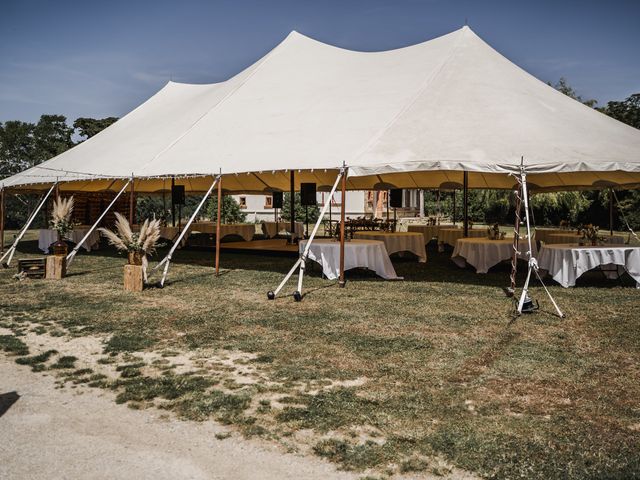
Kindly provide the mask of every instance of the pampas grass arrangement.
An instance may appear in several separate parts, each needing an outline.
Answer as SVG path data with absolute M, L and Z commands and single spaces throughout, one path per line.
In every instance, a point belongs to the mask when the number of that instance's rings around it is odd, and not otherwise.
M 108 238 L 110 244 L 116 247 L 117 250 L 133 253 L 138 253 L 144 256 L 151 255 L 155 252 L 158 240 L 160 239 L 160 220 L 151 220 L 147 219 L 142 225 L 139 232 L 133 232 L 127 219 L 122 215 L 116 212 L 115 232 L 105 228 L 98 229 Z
M 72 216 L 74 205 L 74 196 L 64 199 L 58 196 L 53 202 L 52 217 L 50 223 L 52 229 L 56 231 L 61 239 L 73 229 Z

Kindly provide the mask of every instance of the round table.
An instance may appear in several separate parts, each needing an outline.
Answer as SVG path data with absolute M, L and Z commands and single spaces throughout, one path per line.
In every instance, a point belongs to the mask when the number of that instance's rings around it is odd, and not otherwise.
M 615 266 L 615 268 L 602 271 L 608 278 L 617 278 L 625 269 L 637 283 L 637 287 L 640 288 L 640 247 L 633 247 L 624 245 L 616 246 L 612 245 L 598 246 L 580 246 L 573 244 L 554 244 L 543 246 L 537 259 L 539 268 L 549 273 L 555 281 L 566 288 L 575 285 L 576 279 L 589 270 L 602 266 Z
M 439 230 L 438 235 L 438 242 L 444 244 L 455 246 L 457 240 L 464 237 L 464 232 L 463 228 L 444 228 Z M 468 237 L 476 238 L 479 237 L 486 237 L 487 235 L 486 229 L 468 229 Z
M 414 253 L 422 263 L 426 262 L 427 258 L 423 234 L 415 232 L 387 232 L 365 231 L 363 232 L 356 232 L 353 234 L 354 238 L 368 240 L 377 240 L 383 242 L 389 255 L 394 253 L 408 251 Z
M 533 231 L 535 236 L 535 240 L 539 242 L 543 242 L 547 243 L 549 235 L 560 234 L 570 234 L 575 233 L 574 229 L 554 227 L 536 227 Z M 521 227 L 521 232 L 527 228 L 525 227 Z
M 344 271 L 356 268 L 366 268 L 372 270 L 379 276 L 385 279 L 402 279 L 396 273 L 383 242 L 370 240 L 353 240 L 345 242 Z M 340 258 L 340 243 L 334 239 L 318 239 L 313 241 L 308 254 L 308 258 L 320 264 L 324 275 L 331 280 L 339 278 Z M 299 245 L 299 253 L 303 252 L 309 240 L 300 240 Z
M 545 243 L 550 244 L 579 244 L 582 240 L 584 244 L 585 243 L 590 243 L 590 241 L 582 238 L 583 236 L 574 232 L 567 232 L 565 233 L 555 233 L 547 235 Z M 604 236 L 606 244 L 613 244 L 620 245 L 624 244 L 624 237 L 617 235 L 612 236 L 608 235 Z
M 429 243 L 434 237 L 439 237 L 439 231 L 442 229 L 448 228 L 446 229 L 456 228 L 454 225 L 451 224 L 447 225 L 408 225 L 408 232 L 420 233 L 424 236 L 424 240 L 425 244 Z
M 462 238 L 457 240 L 451 259 L 460 267 L 463 268 L 469 264 L 476 268 L 476 273 L 487 273 L 490 268 L 502 261 L 511 259 L 513 252 L 513 239 L 493 240 L 486 238 Z M 519 255 L 517 257 L 528 261 L 528 243 L 526 239 L 520 239 L 518 245 Z M 534 242 L 532 240 L 532 253 L 534 257 L 537 255 L 537 250 Z

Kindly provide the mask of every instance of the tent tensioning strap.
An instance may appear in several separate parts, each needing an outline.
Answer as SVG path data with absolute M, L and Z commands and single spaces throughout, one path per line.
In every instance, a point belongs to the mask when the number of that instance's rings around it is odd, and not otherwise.
M 163 272 L 162 278 L 159 284 L 160 287 L 164 287 L 164 282 L 165 282 L 172 256 L 175 251 L 180 244 L 183 238 L 190 228 L 198 213 L 215 187 L 218 183 L 222 175 L 217 175 L 208 190 L 205 194 L 197 207 L 192 214 L 184 228 L 174 243 L 168 254 L 152 270 L 156 270 L 163 265 L 165 266 Z M 221 218 L 216 221 L 220 222 Z
M 51 187 L 38 205 L 37 207 L 29 218 L 27 222 L 18 235 L 9 250 L 0 258 L 0 263 L 5 267 L 9 267 L 18 244 L 45 203 L 50 195 L 54 190 L 58 184 L 57 180 Z M 7 262 L 5 264 L 4 259 L 8 256 Z

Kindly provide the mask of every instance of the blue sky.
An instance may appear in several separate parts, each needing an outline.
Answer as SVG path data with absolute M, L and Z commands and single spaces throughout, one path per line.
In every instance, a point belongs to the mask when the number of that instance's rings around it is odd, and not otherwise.
M 640 0 L 580 1 L 458 0 L 303 0 L 167 1 L 161 0 L 57 1 L 0 0 L 0 121 L 12 120 L 35 121 L 42 113 L 61 113 L 71 120 L 81 116 L 99 117 L 124 115 L 162 87 L 169 80 L 206 84 L 226 79 L 264 55 L 294 29 L 319 40 L 345 48 L 369 51 L 396 48 L 428 40 L 461 27 L 466 19 L 473 30 L 501 53 L 542 80 L 556 81 L 563 75 L 584 98 L 596 98 L 601 104 L 640 92 L 640 26 Z

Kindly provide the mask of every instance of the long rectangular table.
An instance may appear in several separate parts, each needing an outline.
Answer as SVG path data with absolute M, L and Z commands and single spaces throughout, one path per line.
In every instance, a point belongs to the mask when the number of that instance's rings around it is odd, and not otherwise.
M 229 235 L 236 235 L 241 237 L 246 241 L 251 241 L 256 232 L 256 224 L 221 224 L 221 239 Z M 194 222 L 191 226 L 191 230 L 192 232 L 196 231 L 201 233 L 216 234 L 216 223 L 212 222 Z
M 425 247 L 424 237 L 421 233 L 413 232 L 404 232 L 360 231 L 353 234 L 354 238 L 366 240 L 375 240 L 383 242 L 389 255 L 394 253 L 407 251 L 413 253 L 418 257 L 419 261 L 423 263 L 427 261 L 427 255 Z
M 45 253 L 49 253 L 49 247 L 58 240 L 58 234 L 55 230 L 47 229 L 41 229 L 39 233 L 38 245 L 39 249 Z M 90 227 L 78 227 L 68 233 L 64 238 L 76 244 L 81 241 L 88 231 Z M 100 240 L 100 235 L 98 231 L 94 230 L 81 247 L 88 251 L 95 249 L 99 246 Z
M 290 234 L 291 227 L 290 222 L 280 221 L 281 222 L 269 221 L 264 221 L 261 223 L 263 234 L 268 238 L 272 238 L 276 236 L 280 232 L 284 231 Z M 304 238 L 304 224 L 301 222 L 294 222 L 295 230 L 293 233 L 293 238 Z
M 603 270 L 604 275 L 613 279 L 625 271 L 637 282 L 637 287 L 640 288 L 640 247 L 610 245 L 602 246 L 580 246 L 573 244 L 554 244 L 542 246 L 537 260 L 539 268 L 548 272 L 551 277 L 565 288 L 575 285 L 576 279 L 586 272 L 601 266 L 616 266 L 611 270 Z

